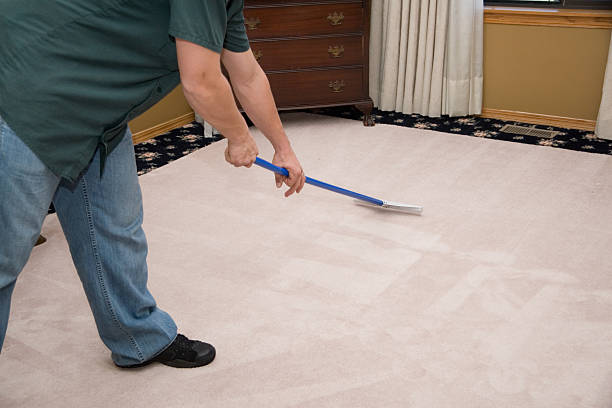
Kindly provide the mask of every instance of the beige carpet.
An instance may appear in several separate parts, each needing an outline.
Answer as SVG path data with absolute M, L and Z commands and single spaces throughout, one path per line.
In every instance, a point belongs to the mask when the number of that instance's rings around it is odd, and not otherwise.
M 308 175 L 385 199 L 425 205 L 424 217 L 385 212 L 353 205 L 353 200 L 311 187 L 295 198 L 285 199 L 274 187 L 272 174 L 260 168 L 235 169 L 224 163 L 222 141 L 142 177 L 145 205 L 145 226 L 150 245 L 150 286 L 160 305 L 174 316 L 182 332 L 211 341 L 218 349 L 218 358 L 209 368 L 180 370 L 158 365 L 134 371 L 116 370 L 97 334 L 56 217 L 49 216 L 43 229 L 49 243 L 36 248 L 16 288 L 7 340 L 0 361 L 0 407 L 9 407 L 483 407 L 612 407 L 612 157 L 382 125 L 365 129 L 360 122 L 298 113 L 283 115 L 287 128 Z M 257 134 L 262 157 L 271 159 L 270 146 Z

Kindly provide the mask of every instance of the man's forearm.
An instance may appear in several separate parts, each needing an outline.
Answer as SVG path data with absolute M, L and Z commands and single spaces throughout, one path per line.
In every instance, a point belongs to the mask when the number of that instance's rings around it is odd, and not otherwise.
M 282 152 L 291 149 L 290 143 L 283 129 L 276 107 L 267 77 L 261 69 L 258 69 L 252 77 L 242 82 L 237 82 L 233 83 L 234 91 L 243 108 L 255 125 L 268 139 L 277 152 Z
M 248 127 L 244 119 L 238 110 L 233 96 L 230 84 L 220 72 L 218 75 L 209 75 L 201 81 L 189 84 L 185 82 L 183 85 L 185 97 L 193 109 L 197 113 L 210 123 L 226 137 L 230 139 L 243 136 L 248 134 Z

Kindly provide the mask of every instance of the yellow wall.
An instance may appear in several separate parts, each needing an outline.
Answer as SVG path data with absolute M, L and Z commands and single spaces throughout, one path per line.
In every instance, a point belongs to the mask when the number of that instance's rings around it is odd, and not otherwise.
M 486 23 L 484 30 L 484 108 L 527 112 L 591 120 L 596 120 L 600 103 L 611 33 L 610 29 L 599 29 L 509 25 Z
M 183 95 L 182 88 L 179 84 L 179 86 L 159 102 L 144 113 L 129 123 L 132 133 L 136 133 L 174 119 L 185 114 L 192 112 L 191 108 L 186 101 Z

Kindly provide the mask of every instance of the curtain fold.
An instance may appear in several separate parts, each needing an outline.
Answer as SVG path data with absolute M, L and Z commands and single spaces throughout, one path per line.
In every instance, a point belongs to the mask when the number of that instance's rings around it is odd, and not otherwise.
M 612 140 L 612 37 L 611 39 L 610 48 L 608 56 L 608 60 L 604 82 L 602 98 L 596 129 L 596 135 L 600 138 Z
M 483 0 L 372 0 L 370 44 L 370 94 L 376 106 L 382 109 L 438 117 L 442 115 L 458 116 L 481 113 L 482 103 L 483 8 Z

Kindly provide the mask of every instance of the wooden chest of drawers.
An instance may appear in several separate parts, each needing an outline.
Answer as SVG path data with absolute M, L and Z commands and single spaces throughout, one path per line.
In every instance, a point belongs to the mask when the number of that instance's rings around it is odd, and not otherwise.
M 370 0 L 245 0 L 245 24 L 253 52 L 269 79 L 278 108 L 282 110 L 344 105 L 354 105 L 364 113 L 364 125 L 374 125 L 370 114 L 373 106 L 368 93 L 368 73 Z

